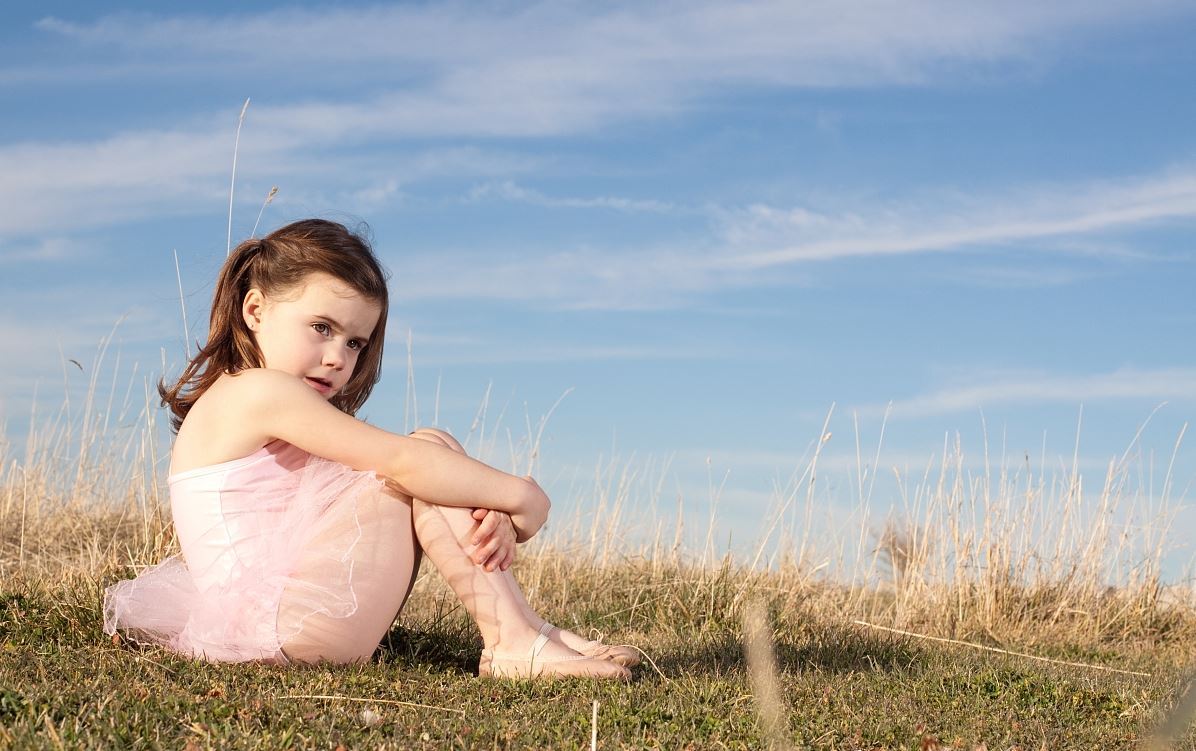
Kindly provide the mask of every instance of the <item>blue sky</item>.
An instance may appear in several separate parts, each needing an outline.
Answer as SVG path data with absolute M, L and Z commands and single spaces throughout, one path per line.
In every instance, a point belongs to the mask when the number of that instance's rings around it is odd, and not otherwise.
M 14 444 L 24 435 L 34 391 L 43 405 L 86 386 L 87 373 L 62 367 L 67 357 L 91 367 L 98 341 L 121 320 L 100 382 L 178 372 L 184 347 L 173 252 L 177 250 L 192 338 L 202 338 L 211 281 L 224 256 L 233 137 L 243 101 L 252 98 L 241 135 L 232 230 L 234 242 L 250 233 L 269 189 L 280 191 L 261 219 L 262 231 L 310 214 L 368 223 L 395 290 L 385 381 L 364 412 L 383 427 L 404 427 L 408 385 L 406 337 L 411 334 L 419 418 L 467 434 L 489 388 L 488 419 L 521 436 L 567 392 L 543 435 L 544 481 L 564 490 L 614 453 L 627 463 L 671 460 L 664 484 L 700 506 L 714 477 L 735 532 L 744 538 L 789 475 L 803 466 L 833 405 L 827 456 L 829 502 L 850 503 L 857 423 L 865 457 L 885 430 L 878 472 L 926 466 L 958 435 L 968 461 L 982 466 L 986 432 L 991 458 L 1069 466 L 1080 426 L 1080 465 L 1097 487 L 1111 458 L 1130 450 L 1144 494 L 1156 495 L 1177 437 L 1196 412 L 1195 324 L 1196 123 L 1196 7 L 1181 2 L 905 2 L 606 3 L 208 4 L 178 12 L 156 3 L 6 5 L 0 33 L 0 323 L 18 343 L 0 377 L 0 411 Z M 1188 441 L 1176 455 L 1173 498 L 1196 480 L 1196 454 Z M 883 485 L 872 498 L 880 510 L 899 502 Z

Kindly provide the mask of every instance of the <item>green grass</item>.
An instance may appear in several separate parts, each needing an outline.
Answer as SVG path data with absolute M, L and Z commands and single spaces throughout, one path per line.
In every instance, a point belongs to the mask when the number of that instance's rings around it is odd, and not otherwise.
M 749 575 L 728 565 L 712 569 L 626 559 L 603 567 L 543 550 L 520 564 L 521 576 L 538 582 L 534 604 L 563 625 L 588 623 L 616 641 L 638 643 L 656 664 L 638 667 L 630 684 L 575 681 L 524 683 L 478 679 L 474 673 L 480 639 L 433 573 L 425 575 L 400 619 L 370 664 L 336 668 L 206 664 L 108 639 L 101 631 L 100 601 L 104 585 L 131 572 L 114 562 L 90 572 L 73 564 L 8 566 L 0 581 L 0 746 L 15 748 L 395 748 L 582 748 L 590 745 L 592 702 L 599 702 L 599 748 L 765 748 L 742 646 L 742 610 L 748 602 L 764 601 L 769 610 L 788 740 L 794 747 L 826 749 L 920 749 L 937 748 L 1130 748 L 1156 725 L 1178 690 L 1184 666 L 1193 658 L 1192 621 L 1182 617 L 1154 639 L 1122 642 L 1001 644 L 1007 648 L 1151 673 L 1151 677 L 1129 676 L 976 651 L 865 629 L 829 606 L 835 587 L 793 587 L 783 573 Z M 114 533 L 109 525 L 85 526 L 98 535 Z M 76 539 L 75 543 L 101 549 L 104 545 Z M 341 699 L 287 698 L 319 695 Z

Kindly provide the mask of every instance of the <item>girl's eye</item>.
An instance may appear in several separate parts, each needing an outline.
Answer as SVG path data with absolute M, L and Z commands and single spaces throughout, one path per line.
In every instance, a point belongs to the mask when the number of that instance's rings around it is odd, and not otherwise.
M 312 325 L 313 329 L 322 335 L 326 335 L 330 333 L 330 327 L 325 323 L 320 322 Z
M 349 348 L 356 351 L 360 351 L 363 347 L 363 343 L 359 340 L 353 339 L 348 342 Z

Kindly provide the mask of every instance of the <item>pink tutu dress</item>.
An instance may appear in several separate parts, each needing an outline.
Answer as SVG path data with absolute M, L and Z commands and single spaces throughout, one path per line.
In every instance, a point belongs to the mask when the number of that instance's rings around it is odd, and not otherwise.
M 106 590 L 104 601 L 104 629 L 109 635 L 119 630 L 135 641 L 162 645 L 181 654 L 219 662 L 359 661 L 369 659 L 405 599 L 415 562 L 409 505 L 387 491 L 377 476 L 317 457 L 278 439 L 246 457 L 169 476 L 171 510 L 182 553 Z

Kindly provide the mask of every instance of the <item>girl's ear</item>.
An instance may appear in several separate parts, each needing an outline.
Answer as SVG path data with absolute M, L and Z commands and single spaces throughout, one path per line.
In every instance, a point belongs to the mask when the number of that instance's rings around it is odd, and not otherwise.
M 265 297 L 260 290 L 256 288 L 252 288 L 246 295 L 242 307 L 242 315 L 246 325 L 250 331 L 256 332 L 260 324 L 263 310 L 266 303 Z

